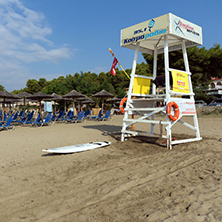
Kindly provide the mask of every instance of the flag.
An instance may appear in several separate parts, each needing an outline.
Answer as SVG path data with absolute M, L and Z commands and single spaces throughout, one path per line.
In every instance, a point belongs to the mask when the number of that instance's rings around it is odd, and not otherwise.
M 116 75 L 115 66 L 117 65 L 118 61 L 115 56 L 114 58 L 111 70 L 110 69 L 110 73 L 114 75 L 115 76 Z

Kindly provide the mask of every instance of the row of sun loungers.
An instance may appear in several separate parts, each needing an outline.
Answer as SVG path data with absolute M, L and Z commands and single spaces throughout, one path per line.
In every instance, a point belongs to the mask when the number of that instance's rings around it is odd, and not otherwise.
M 46 117 L 43 119 L 41 115 L 39 113 L 35 120 L 33 120 L 34 112 L 35 111 L 29 112 L 26 116 L 24 112 L 17 112 L 14 114 L 10 114 L 9 118 L 7 114 L 4 115 L 4 119 L 2 122 L 2 116 L 0 116 L 0 130 L 4 129 L 8 130 L 9 129 L 14 129 L 15 125 L 30 126 L 38 126 L 53 125 L 55 121 L 56 122 L 73 123 L 81 122 L 85 122 L 87 120 L 97 120 L 102 121 L 106 120 L 111 119 L 111 111 L 109 110 L 106 112 L 104 116 L 102 116 L 102 110 L 100 110 L 99 114 L 96 116 L 89 115 L 89 110 L 85 111 L 87 112 L 80 111 L 77 116 L 74 116 L 74 113 L 70 110 L 66 116 L 64 112 L 65 111 L 61 111 L 57 117 L 56 114 L 48 113 Z

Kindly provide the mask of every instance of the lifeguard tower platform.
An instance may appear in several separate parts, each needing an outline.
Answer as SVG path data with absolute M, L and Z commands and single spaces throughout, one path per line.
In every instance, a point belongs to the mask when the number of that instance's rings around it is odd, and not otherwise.
M 121 30 L 121 46 L 127 48 L 135 50 L 130 81 L 122 127 L 121 136 L 121 141 L 130 136 L 136 136 L 142 134 L 154 134 L 154 127 L 158 124 L 160 129 L 165 128 L 165 134 L 162 129 L 157 136 L 166 139 L 167 148 L 172 149 L 172 145 L 189 142 L 197 141 L 201 140 L 196 112 L 194 96 L 191 79 L 191 72 L 190 72 L 186 48 L 195 46 L 202 45 L 202 28 L 175 15 L 171 13 L 161 16 Z M 139 52 L 147 53 L 153 55 L 153 75 L 152 77 L 135 74 L 138 55 Z M 158 94 L 156 86 L 151 80 L 155 79 L 157 75 L 157 55 L 164 52 L 165 80 L 165 85 L 164 94 Z M 169 52 L 182 49 L 185 70 L 177 70 L 169 66 Z M 194 132 L 194 136 L 191 138 L 172 140 L 172 128 L 176 123 L 181 124 L 181 129 L 187 127 Z M 134 130 L 131 126 L 137 123 L 150 124 L 150 132 L 143 132 Z M 184 116 L 190 116 L 193 120 L 193 124 L 180 120 Z M 165 120 L 156 120 L 155 116 L 161 113 Z M 170 85 L 170 73 L 174 82 L 172 88 Z M 156 106 L 159 102 L 164 103 L 162 107 Z M 152 91 L 150 87 L 152 85 Z

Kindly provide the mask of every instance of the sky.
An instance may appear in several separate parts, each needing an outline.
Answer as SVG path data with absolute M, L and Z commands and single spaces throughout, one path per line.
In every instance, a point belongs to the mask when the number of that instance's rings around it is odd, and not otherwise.
M 202 27 L 203 31 L 203 46 L 209 49 L 215 43 L 222 44 L 222 27 L 221 29 L 222 15 L 221 11 L 222 5 L 222 0 L 188 0 L 184 1 L 172 0 L 158 0 L 160 1 L 140 0 L 137 1 L 129 0 L 40 0 L 36 1 L 32 0 L 0 0 L 0 84 L 8 91 L 18 90 L 24 88 L 28 79 L 35 79 L 44 78 L 49 81 L 60 76 L 90 71 L 92 73 L 108 72 L 112 64 L 113 58 L 109 51 L 110 47 L 124 69 L 131 69 L 135 51 L 120 46 L 120 37 L 121 29 L 155 18 L 168 13 L 172 13 L 182 18 Z M 139 53 L 138 63 L 144 62 L 143 56 Z

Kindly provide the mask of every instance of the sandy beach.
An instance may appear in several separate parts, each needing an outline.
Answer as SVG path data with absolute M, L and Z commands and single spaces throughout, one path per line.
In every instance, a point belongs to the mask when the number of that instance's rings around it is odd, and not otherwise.
M 15 130 L 0 131 L 1 144 L 0 155 L 0 209 L 1 221 L 6 222 L 30 221 L 55 222 L 118 221 L 124 222 L 149 221 L 222 221 L 222 144 L 219 140 L 222 136 L 222 115 L 202 116 L 198 118 L 202 140 L 197 142 L 175 145 L 172 150 L 168 150 L 164 147 L 156 144 L 152 140 L 142 137 L 131 138 L 124 142 L 120 142 L 120 133 L 123 115 L 117 115 L 110 121 L 89 121 L 74 124 L 56 123 L 52 126 L 36 127 L 30 127 L 16 126 Z M 55 155 L 43 153 L 41 149 L 46 149 L 90 142 L 93 141 L 110 141 L 111 145 L 107 147 L 79 153 L 63 155 Z M 176 125 L 174 133 L 179 134 L 181 130 L 181 125 Z M 186 127 L 182 134 L 188 136 L 190 132 Z M 138 124 L 138 129 L 146 127 Z

